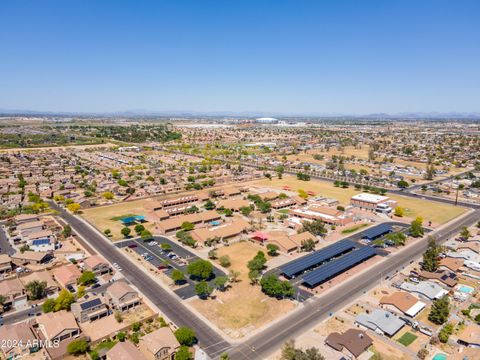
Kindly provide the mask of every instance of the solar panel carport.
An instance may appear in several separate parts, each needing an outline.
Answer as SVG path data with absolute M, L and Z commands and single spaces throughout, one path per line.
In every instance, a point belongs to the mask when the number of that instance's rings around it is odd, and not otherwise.
M 389 224 L 381 224 L 379 225 L 369 229 L 365 230 L 362 237 L 363 238 L 370 240 L 374 240 L 378 238 L 379 237 L 391 232 L 393 227 Z
M 309 287 L 314 287 L 327 280 L 343 272 L 365 260 L 377 255 L 375 249 L 369 246 L 367 246 L 351 252 L 335 260 L 321 266 L 303 277 L 303 282 Z
M 307 270 L 320 265 L 326 261 L 338 256 L 346 253 L 350 251 L 356 247 L 356 243 L 350 240 L 342 240 L 322 249 L 298 259 L 290 262 L 280 267 L 281 273 L 287 277 L 291 278 Z

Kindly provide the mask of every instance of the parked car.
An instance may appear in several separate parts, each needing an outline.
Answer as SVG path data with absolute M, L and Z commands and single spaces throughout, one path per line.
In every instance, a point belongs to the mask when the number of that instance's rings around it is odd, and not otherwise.
M 132 245 L 128 245 L 128 247 L 134 249 L 132 248 L 137 248 L 137 245 L 135 244 L 130 244 Z

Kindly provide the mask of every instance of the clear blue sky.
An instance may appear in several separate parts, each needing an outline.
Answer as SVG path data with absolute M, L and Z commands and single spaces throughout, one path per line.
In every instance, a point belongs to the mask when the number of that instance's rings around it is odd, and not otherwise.
M 40 1 L 2 0 L 0 4 L 0 108 L 63 111 L 120 111 L 129 109 L 212 111 L 247 111 L 313 113 L 353 113 L 429 111 L 480 111 L 480 0 L 354 0 L 350 1 L 262 0 L 123 1 L 117 0 Z

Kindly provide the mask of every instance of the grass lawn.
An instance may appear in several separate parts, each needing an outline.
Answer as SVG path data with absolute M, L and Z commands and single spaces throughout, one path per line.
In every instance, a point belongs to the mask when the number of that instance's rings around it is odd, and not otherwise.
M 349 234 L 359 230 L 365 227 L 369 226 L 369 224 L 360 224 L 360 225 L 349 228 L 346 229 L 341 231 L 342 234 Z
M 423 200 L 420 198 L 413 198 L 397 195 L 386 194 L 391 198 L 397 201 L 398 205 L 405 209 L 405 217 L 414 218 L 418 216 L 422 217 L 426 222 L 430 221 L 434 224 L 441 224 L 447 222 L 464 213 L 466 209 L 448 204 Z M 253 184 L 257 185 L 281 189 L 285 185 L 289 185 L 293 192 L 301 189 L 308 191 L 313 191 L 315 194 L 337 199 L 341 205 L 348 205 L 352 196 L 361 192 L 356 190 L 353 186 L 346 188 L 335 187 L 332 183 L 318 180 L 302 181 L 291 175 L 284 175 L 282 179 L 271 179 L 273 180 L 264 179 L 257 181 Z
M 126 202 L 107 206 L 97 207 L 82 210 L 82 214 L 81 216 L 103 233 L 104 229 L 110 229 L 112 233 L 111 240 L 118 240 L 123 238 L 123 236 L 120 232 L 124 225 L 119 220 L 122 218 L 134 215 L 144 216 L 146 215 L 145 206 L 145 199 Z M 142 223 L 149 230 L 153 232 L 154 224 L 149 222 Z M 133 235 L 134 234 L 134 225 L 130 226 Z
M 404 346 L 408 346 L 414 342 L 417 338 L 417 336 L 409 332 L 405 332 L 397 341 Z
M 294 304 L 288 300 L 278 300 L 269 297 L 262 293 L 259 285 L 250 285 L 246 263 L 253 258 L 260 249 L 266 253 L 265 249 L 259 245 L 249 242 L 240 242 L 218 249 L 218 256 L 229 255 L 232 264 L 229 268 L 240 272 L 240 282 L 232 284 L 229 289 L 224 292 L 215 292 L 216 298 L 205 300 L 195 299 L 190 303 L 206 317 L 220 328 L 228 333 L 233 337 L 241 337 L 250 330 L 257 328 L 288 312 L 294 308 Z M 241 328 L 244 332 L 239 331 Z
M 287 209 L 280 209 L 282 210 L 277 210 L 278 213 L 283 214 L 289 214 L 289 211 L 291 210 Z

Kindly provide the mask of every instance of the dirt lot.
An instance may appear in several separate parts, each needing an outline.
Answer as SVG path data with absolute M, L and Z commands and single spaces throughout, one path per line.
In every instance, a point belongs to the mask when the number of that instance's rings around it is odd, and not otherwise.
M 413 218 L 420 216 L 426 221 L 431 221 L 435 224 L 441 224 L 449 221 L 465 212 L 466 209 L 447 204 L 438 203 L 425 200 L 395 195 L 387 195 L 399 203 L 397 204 L 405 209 L 405 216 Z M 265 179 L 260 180 L 254 183 L 258 185 L 281 189 L 285 185 L 289 185 L 293 192 L 302 189 L 308 191 L 313 191 L 316 195 L 320 195 L 337 199 L 343 205 L 348 205 L 352 196 L 360 192 L 351 187 L 345 189 L 333 186 L 331 183 L 317 180 L 306 181 L 308 182 L 297 180 L 294 176 L 288 175 L 284 175 L 283 179 L 275 179 L 271 180 Z
M 261 291 L 260 286 L 251 286 L 248 277 L 248 269 L 246 266 L 247 262 L 253 258 L 259 250 L 266 250 L 260 246 L 249 242 L 239 242 L 227 247 L 224 247 L 218 250 L 218 256 L 229 255 L 231 262 L 230 268 L 241 273 L 239 282 L 232 285 L 231 288 L 224 292 L 215 292 L 216 299 L 201 300 L 197 298 L 190 302 L 197 309 L 207 318 L 232 337 L 239 338 L 244 336 L 253 330 L 262 326 L 276 318 L 285 314 L 294 308 L 294 304 L 288 300 L 283 300 L 279 301 L 264 295 Z

